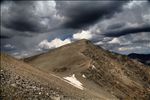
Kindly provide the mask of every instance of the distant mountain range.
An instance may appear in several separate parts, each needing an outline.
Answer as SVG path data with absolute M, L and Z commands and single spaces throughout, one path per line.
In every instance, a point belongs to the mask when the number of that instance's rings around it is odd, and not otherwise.
M 141 62 L 145 64 L 150 66 L 150 54 L 139 54 L 134 53 L 130 54 L 127 56 L 133 59 L 136 59 Z
M 18 60 L 6 54 L 0 54 L 1 60 L 1 93 L 0 98 L 6 100 L 14 99 L 17 100 L 77 100 L 150 100 L 150 68 L 134 59 L 130 59 L 128 56 L 116 54 L 103 49 L 97 46 L 93 45 L 90 41 L 86 40 L 80 40 L 73 43 L 66 45 L 45 53 L 31 57 L 22 60 Z

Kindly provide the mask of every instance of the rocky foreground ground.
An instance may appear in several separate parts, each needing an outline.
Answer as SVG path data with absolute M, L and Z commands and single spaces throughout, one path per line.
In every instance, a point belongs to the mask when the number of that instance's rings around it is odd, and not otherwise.
M 1 95 L 0 99 L 3 100 L 23 100 L 21 99 L 26 100 L 71 100 L 69 99 L 73 100 L 77 100 L 75 98 L 66 96 L 64 95 L 63 94 L 60 90 L 56 88 L 56 89 L 48 87 L 49 85 L 50 84 L 45 85 L 41 85 L 40 83 L 34 81 L 18 75 L 2 69 L 1 70 L 0 76 L 1 80 Z
M 69 96 L 61 91 L 60 87 L 53 86 L 53 84 L 46 82 L 43 81 L 43 84 L 42 82 L 40 78 L 41 77 L 37 77 L 40 79 L 36 80 L 34 79 L 35 75 L 33 73 L 33 77 L 30 75 L 24 75 L 24 73 L 22 72 L 27 72 L 22 69 L 21 69 L 22 71 L 18 71 L 23 73 L 22 74 L 22 75 L 17 73 L 18 70 L 17 70 L 16 66 L 18 65 L 20 67 L 18 64 L 18 61 L 14 60 L 15 61 L 11 61 L 12 58 L 6 59 L 5 58 L 6 55 L 1 56 L 1 64 L 0 77 L 1 81 L 0 90 L 0 100 L 71 100 L 78 100 L 77 98 L 70 96 Z M 16 64 L 16 65 L 13 64 L 17 63 Z M 10 59 L 10 63 L 9 61 Z M 7 61 L 9 62 L 6 62 Z M 23 65 L 22 66 L 23 68 Z

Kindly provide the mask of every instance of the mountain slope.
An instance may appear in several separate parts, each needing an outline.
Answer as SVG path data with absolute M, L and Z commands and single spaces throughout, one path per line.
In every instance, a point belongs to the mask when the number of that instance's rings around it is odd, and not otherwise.
M 13 58 L 5 54 L 0 54 L 1 60 L 1 69 L 0 73 L 1 79 L 1 86 L 0 90 L 1 90 L 0 98 L 3 100 L 15 99 L 16 100 L 30 100 L 28 99 L 34 100 L 40 99 L 49 100 L 73 100 L 79 100 L 83 99 L 83 100 L 99 99 L 97 100 L 102 99 L 98 96 L 97 98 L 94 93 L 89 93 L 91 92 L 84 91 L 73 86 L 66 80 L 55 75 L 50 73 L 46 73 L 42 71 L 23 62 Z
M 76 78 L 82 85 L 83 90 L 86 91 L 91 92 L 93 95 L 101 97 L 103 99 L 118 99 L 123 100 L 121 99 L 134 100 L 149 100 L 150 98 L 150 68 L 134 60 L 130 59 L 126 56 L 124 56 L 117 54 L 112 53 L 94 45 L 89 41 L 85 40 L 81 40 L 70 44 L 66 45 L 35 57 L 31 57 L 26 59 L 24 59 L 24 61 L 46 73 L 52 73 L 58 76 L 67 80 L 70 84 L 75 86 L 75 84 L 77 88 L 78 85 L 73 83 L 73 81 L 68 80 L 71 79 L 69 78 L 74 79 Z

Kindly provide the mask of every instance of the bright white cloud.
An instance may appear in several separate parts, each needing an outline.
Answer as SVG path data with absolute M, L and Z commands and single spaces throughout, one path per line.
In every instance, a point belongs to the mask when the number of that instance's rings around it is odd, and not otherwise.
M 82 30 L 81 32 L 74 34 L 73 35 L 73 39 L 77 40 L 84 39 L 89 39 L 89 40 L 93 38 L 94 34 L 91 34 L 90 31 L 86 31 Z
M 6 44 L 5 46 L 4 44 L 4 48 L 8 48 L 13 49 L 16 47 L 10 44 Z
M 120 44 L 120 40 L 117 38 L 113 38 L 112 40 L 107 43 L 109 43 L 113 44 L 116 43 Z
M 129 40 L 128 37 L 124 36 L 120 36 L 122 37 L 119 37 L 115 38 L 117 37 L 114 38 L 110 41 L 108 43 L 113 45 L 114 44 L 127 45 L 133 44 L 131 43 L 133 40 L 130 36 Z M 134 38 L 134 37 L 133 36 L 133 38 Z
M 93 44 L 97 45 L 101 45 L 105 43 L 104 42 L 100 41 Z
M 55 38 L 55 39 L 49 42 L 48 40 L 44 40 L 39 43 L 39 47 L 45 49 L 50 49 L 59 47 L 72 42 L 70 41 L 72 40 L 68 39 L 62 40 L 58 38 Z

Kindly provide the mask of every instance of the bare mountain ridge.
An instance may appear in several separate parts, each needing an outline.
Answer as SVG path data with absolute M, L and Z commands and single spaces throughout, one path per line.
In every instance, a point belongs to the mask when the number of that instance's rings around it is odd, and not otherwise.
M 126 99 L 130 98 L 135 99 L 140 99 L 149 97 L 150 93 L 149 94 L 150 82 L 150 69 L 146 66 L 134 60 L 132 60 L 126 56 L 121 55 L 113 53 L 112 53 L 94 45 L 89 41 L 87 40 L 81 40 L 71 44 L 58 48 L 50 52 L 31 59 L 27 62 L 30 64 L 37 67 L 42 70 L 49 73 L 50 72 L 55 74 L 59 76 L 66 76 L 74 74 L 80 79 L 82 75 L 86 75 L 86 82 L 87 80 L 95 83 L 92 84 L 98 85 L 101 88 L 118 98 L 121 99 Z M 98 92 L 98 91 L 93 89 L 93 91 Z
M 29 74 L 32 74 L 32 70 L 39 70 L 41 75 L 37 75 L 33 74 L 33 78 L 35 75 L 37 78 L 44 79 L 45 75 L 50 77 L 45 80 L 52 84 L 46 85 L 47 87 L 51 86 L 55 90 L 56 87 L 59 87 L 59 90 L 58 94 L 62 96 L 61 100 L 69 100 L 63 97 L 65 95 L 71 98 L 71 100 L 85 99 L 86 100 L 142 100 L 150 100 L 150 68 L 136 61 L 131 59 L 126 56 L 123 56 L 118 54 L 112 53 L 94 45 L 90 41 L 86 40 L 80 40 L 53 50 L 49 52 L 35 56 L 24 59 L 25 63 L 23 62 L 25 65 L 22 70 L 23 70 L 25 66 L 30 66 L 33 68 Z M 11 62 L 5 61 L 6 64 Z M 4 58 L 0 61 L 3 61 L 5 57 L 1 57 Z M 19 63 L 21 61 L 16 61 Z M 14 65 L 17 66 L 19 64 Z M 44 81 L 39 80 L 42 82 Z M 28 70 L 25 71 L 28 72 Z

